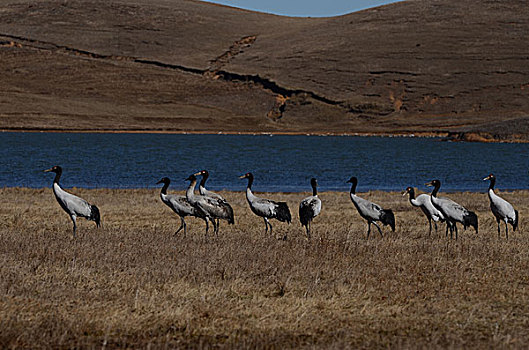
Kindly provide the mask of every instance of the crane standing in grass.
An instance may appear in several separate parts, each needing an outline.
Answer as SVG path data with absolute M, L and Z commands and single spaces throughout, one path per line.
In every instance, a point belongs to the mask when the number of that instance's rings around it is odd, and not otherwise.
M 226 208 L 226 210 L 231 212 L 227 215 L 233 217 L 233 210 L 230 204 L 220 195 L 212 191 L 210 191 L 205 188 L 205 184 L 209 176 L 209 172 L 207 170 L 203 170 L 196 174 L 195 175 L 197 176 L 201 174 L 202 178 L 199 184 L 199 191 L 200 195 L 209 197 L 220 200 Z M 219 228 L 220 222 L 219 218 L 217 218 L 216 221 L 217 229 Z
M 465 230 L 469 226 L 473 226 L 477 234 L 478 232 L 478 220 L 477 215 L 473 212 L 468 210 L 457 203 L 447 198 L 437 197 L 441 184 L 440 180 L 434 180 L 425 184 L 428 186 L 433 186 L 434 188 L 430 196 L 433 206 L 443 214 L 447 223 L 447 233 L 450 228 L 450 235 L 452 239 L 454 230 L 455 232 L 456 240 L 458 237 L 457 222 L 463 224 Z
M 496 178 L 493 174 L 491 174 L 482 180 L 486 181 L 489 180 L 490 182 L 488 193 L 489 198 L 490 202 L 490 207 L 493 214 L 496 218 L 498 227 L 498 238 L 500 235 L 500 221 L 505 221 L 506 238 L 508 238 L 508 222 L 512 225 L 514 231 L 516 231 L 518 225 L 519 215 L 517 210 L 508 202 L 502 198 L 495 194 L 494 189 Z
M 199 195 L 195 195 L 194 192 L 197 181 L 196 177 L 197 173 L 189 176 L 186 180 L 190 181 L 190 184 L 186 192 L 186 199 L 214 225 L 214 233 L 218 236 L 218 227 L 215 222 L 215 219 L 223 219 L 227 220 L 229 224 L 233 224 L 234 222 L 233 210 L 225 203 L 217 199 L 210 197 Z M 209 226 L 206 220 L 206 238 L 208 232 Z
M 322 204 L 320 199 L 317 193 L 317 181 L 315 178 L 311 178 L 311 184 L 313 191 L 313 195 L 306 198 L 302 200 L 299 206 L 299 218 L 302 226 L 305 226 L 308 239 L 312 238 L 311 237 L 310 232 L 312 220 L 320 213 Z
M 403 195 L 409 194 L 409 200 L 412 205 L 421 209 L 427 218 L 429 223 L 429 234 L 431 234 L 432 228 L 432 219 L 434 222 L 435 230 L 437 235 L 437 222 L 444 222 L 445 220 L 443 214 L 437 209 L 432 204 L 430 195 L 425 194 L 421 194 L 416 197 L 414 188 L 408 186 L 403 193 Z
M 198 210 L 187 200 L 186 196 L 177 195 L 173 194 L 167 194 L 167 190 L 170 184 L 170 179 L 164 176 L 157 184 L 163 183 L 164 184 L 161 190 L 160 195 L 162 202 L 170 208 L 179 216 L 181 220 L 181 224 L 177 231 L 173 234 L 176 235 L 183 229 L 184 231 L 184 237 L 186 237 L 186 228 L 187 226 L 184 218 L 187 216 L 197 217 L 206 220 L 205 216 L 202 212 Z
M 239 177 L 241 179 L 248 178 L 248 183 L 246 191 L 246 198 L 253 213 L 263 218 L 265 223 L 265 233 L 268 232 L 268 227 L 270 227 L 270 233 L 272 236 L 272 226 L 268 219 L 274 218 L 282 222 L 286 222 L 291 223 L 291 216 L 290 211 L 286 202 L 276 202 L 268 199 L 260 198 L 254 195 L 251 189 L 254 178 L 252 173 L 247 173 Z M 287 236 L 285 233 L 283 240 L 287 240 Z
M 394 214 L 391 209 L 384 209 L 378 205 L 360 197 L 356 195 L 356 189 L 358 181 L 356 177 L 352 176 L 347 182 L 352 184 L 350 191 L 350 197 L 359 214 L 368 222 L 367 238 L 369 238 L 371 228 L 371 224 L 374 224 L 377 228 L 381 236 L 383 236 L 382 231 L 375 221 L 379 221 L 385 225 L 389 225 L 394 233 L 395 229 L 395 218 Z
M 53 166 L 53 167 L 43 171 L 46 172 L 54 172 L 55 176 L 53 184 L 53 191 L 57 201 L 61 207 L 70 217 L 73 223 L 73 237 L 76 238 L 76 221 L 77 217 L 83 217 L 89 220 L 95 221 L 97 227 L 100 227 L 100 211 L 95 205 L 91 205 L 85 200 L 62 189 L 59 183 L 62 173 L 62 168 L 59 166 Z

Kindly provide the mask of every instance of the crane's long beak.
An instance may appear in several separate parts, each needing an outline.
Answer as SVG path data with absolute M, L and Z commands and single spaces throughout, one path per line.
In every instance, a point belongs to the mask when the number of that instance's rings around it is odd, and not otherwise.
M 403 197 L 404 196 L 409 192 L 406 190 L 402 192 Z
M 161 180 L 156 183 L 157 184 L 163 183 L 162 182 L 162 180 Z
M 53 168 L 49 168 L 51 169 L 47 169 L 42 172 L 51 172 Z
M 243 179 L 246 178 L 246 175 L 243 175 L 239 176 L 239 179 Z
M 425 183 L 425 187 L 426 186 L 432 187 L 433 186 L 432 182 L 427 182 L 429 183 Z
M 203 175 L 202 174 L 201 170 L 200 172 L 198 172 L 192 175 L 197 176 Z
M 483 181 L 490 180 L 490 175 L 486 177 L 483 179 Z

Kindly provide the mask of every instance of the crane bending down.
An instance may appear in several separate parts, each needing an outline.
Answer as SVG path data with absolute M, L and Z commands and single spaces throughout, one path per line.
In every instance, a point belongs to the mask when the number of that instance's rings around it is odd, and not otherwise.
M 447 234 L 449 228 L 451 239 L 455 230 L 456 240 L 458 237 L 457 222 L 462 223 L 465 230 L 468 226 L 472 226 L 478 234 L 478 220 L 477 215 L 473 212 L 468 210 L 457 203 L 447 198 L 437 197 L 441 184 L 440 180 L 434 180 L 425 184 L 428 186 L 433 186 L 434 188 L 431 193 L 431 200 L 434 207 L 440 211 L 445 218 L 447 225 Z
M 299 218 L 302 225 L 305 226 L 308 239 L 312 238 L 311 237 L 310 232 L 312 220 L 321 212 L 321 207 L 322 203 L 317 193 L 317 181 L 315 178 L 311 178 L 311 184 L 313 191 L 313 195 L 305 198 L 300 202 L 299 209 Z
M 430 195 L 425 194 L 421 194 L 416 197 L 414 188 L 410 187 L 407 187 L 403 194 L 404 195 L 408 194 L 410 203 L 415 207 L 419 207 L 427 218 L 429 223 L 429 234 L 431 234 L 432 228 L 432 219 L 434 222 L 435 230 L 437 234 L 437 222 L 444 222 L 445 218 L 441 212 L 433 206 Z
M 205 184 L 207 180 L 209 177 L 209 173 L 207 170 L 203 170 L 196 174 L 195 175 L 197 176 L 201 174 L 202 178 L 199 184 L 199 191 L 200 195 L 209 197 L 220 200 L 226 206 L 226 210 L 230 211 L 231 213 L 231 217 L 233 217 L 233 210 L 231 206 L 227 201 L 227 200 L 220 195 L 212 191 L 210 191 L 205 188 Z M 220 223 L 219 218 L 216 219 L 217 228 L 218 230 Z
M 187 216 L 197 217 L 206 220 L 206 218 L 201 211 L 197 210 L 187 199 L 186 196 L 171 194 L 167 194 L 167 190 L 171 182 L 169 178 L 163 177 L 157 184 L 163 183 L 164 184 L 161 190 L 160 195 L 162 202 L 165 204 L 179 216 L 181 220 L 181 224 L 177 231 L 173 234 L 176 235 L 183 229 L 184 231 L 184 237 L 186 237 L 186 228 L 187 226 L 184 218 Z
M 268 219 L 274 218 L 282 222 L 291 223 L 291 214 L 286 202 L 278 202 L 258 197 L 254 195 L 251 189 L 253 183 L 254 177 L 252 173 L 247 173 L 239 177 L 241 179 L 248 178 L 248 183 L 246 191 L 246 198 L 253 213 L 263 218 L 265 223 L 265 233 L 268 232 L 268 227 L 270 227 L 270 233 L 272 236 L 272 226 Z M 284 240 L 288 239 L 286 234 L 283 237 Z
M 191 182 L 186 192 L 186 196 L 187 200 L 209 220 L 214 225 L 214 233 L 218 236 L 218 227 L 215 222 L 215 219 L 223 219 L 227 220 L 229 224 L 233 224 L 234 220 L 233 211 L 230 206 L 218 199 L 200 195 L 195 195 L 194 192 L 197 181 L 196 177 L 197 173 L 189 176 L 186 180 Z M 209 226 L 206 219 L 206 238 L 208 232 Z
M 59 166 L 53 166 L 53 167 L 43 171 L 46 172 L 54 172 L 55 176 L 53 184 L 53 191 L 57 201 L 61 207 L 70 217 L 73 223 L 73 237 L 76 237 L 76 221 L 77 217 L 83 217 L 89 220 L 95 221 L 97 227 L 100 227 L 100 211 L 95 205 L 91 205 L 85 200 L 62 189 L 59 183 L 62 173 L 62 168 Z
M 390 226 L 393 232 L 395 231 L 395 217 L 393 211 L 390 209 L 384 209 L 378 205 L 360 197 L 356 195 L 356 189 L 358 181 L 356 177 L 352 176 L 346 183 L 351 183 L 350 197 L 359 214 L 368 222 L 367 238 L 369 238 L 371 228 L 371 224 L 374 224 L 377 228 L 381 236 L 383 237 L 382 231 L 375 221 L 380 221 L 382 224 Z
M 496 218 L 498 227 L 498 238 L 500 235 L 500 221 L 505 221 L 506 238 L 508 238 L 508 222 L 512 225 L 514 231 L 516 231 L 518 225 L 519 215 L 517 210 L 508 202 L 502 198 L 495 194 L 494 189 L 496 178 L 493 174 L 491 174 L 482 180 L 486 181 L 490 179 L 490 186 L 489 184 L 488 194 L 490 202 L 490 207 L 493 214 Z

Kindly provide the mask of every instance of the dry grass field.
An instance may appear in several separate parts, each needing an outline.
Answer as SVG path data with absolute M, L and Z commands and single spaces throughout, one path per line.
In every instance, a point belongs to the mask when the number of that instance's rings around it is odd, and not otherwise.
M 77 239 L 72 239 L 70 220 L 55 201 L 51 189 L 0 188 L 0 348 L 137 348 L 141 347 L 230 348 L 483 348 L 526 347 L 529 342 L 529 240 L 527 233 L 529 210 L 529 190 L 503 194 L 520 212 L 520 231 L 499 239 L 486 194 L 457 193 L 448 196 L 478 213 L 481 233 L 461 230 L 458 241 L 444 237 L 444 226 L 437 235 L 428 236 L 427 222 L 420 212 L 398 193 L 370 192 L 362 195 L 396 211 L 397 231 L 382 238 L 376 232 L 366 241 L 366 225 L 350 202 L 347 193 L 322 193 L 323 212 L 313 223 L 314 238 L 308 242 L 298 220 L 297 205 L 306 194 L 265 194 L 271 198 L 288 201 L 293 215 L 293 225 L 272 222 L 276 234 L 288 233 L 288 241 L 282 241 L 265 235 L 263 221 L 250 212 L 243 193 L 223 193 L 232 204 L 236 214 L 236 225 L 221 224 L 220 236 L 204 239 L 204 223 L 197 219 L 188 219 L 188 237 L 172 236 L 180 221 L 161 201 L 158 189 L 126 190 L 72 190 L 100 207 L 104 227 L 97 230 L 93 222 L 79 220 Z

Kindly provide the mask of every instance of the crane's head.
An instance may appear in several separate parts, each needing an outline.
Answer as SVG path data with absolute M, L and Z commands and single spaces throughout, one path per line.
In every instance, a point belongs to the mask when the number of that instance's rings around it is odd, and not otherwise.
M 253 178 L 253 174 L 250 172 L 247 173 L 241 176 L 239 176 L 239 179 L 252 178 Z
M 486 177 L 482 180 L 485 181 L 495 179 L 495 177 L 492 173 L 490 174 Z
M 209 172 L 206 170 L 202 170 L 194 175 L 196 175 L 196 176 L 200 175 L 204 177 L 208 177 L 209 176 Z
M 56 165 L 49 169 L 44 170 L 44 172 L 51 172 L 58 173 L 62 173 L 62 168 L 60 166 Z
M 351 183 L 356 184 L 358 181 L 356 177 L 352 176 L 348 181 L 345 182 L 347 183 Z
M 193 174 L 191 175 L 187 178 L 184 180 L 189 181 L 196 181 L 196 174 Z
M 440 181 L 436 179 L 437 180 L 433 180 L 425 184 L 427 186 L 432 187 L 436 187 L 441 185 Z
M 165 184 L 169 184 L 170 183 L 170 179 L 166 177 L 163 177 L 163 178 L 159 180 L 156 184 L 161 184 L 161 183 Z
M 316 178 L 311 178 L 311 186 L 313 187 L 317 187 L 318 185 Z
M 415 191 L 414 190 L 412 187 L 407 187 L 402 193 L 403 197 L 404 196 L 408 194 L 410 194 Z

